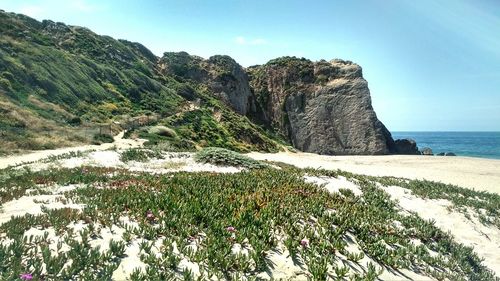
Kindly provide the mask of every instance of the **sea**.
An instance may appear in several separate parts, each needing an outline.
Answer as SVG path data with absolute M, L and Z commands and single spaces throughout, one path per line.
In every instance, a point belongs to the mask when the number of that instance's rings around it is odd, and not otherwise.
M 500 132 L 410 132 L 407 131 L 403 132 L 391 132 L 394 139 L 400 139 L 409 138 L 415 140 L 419 149 L 427 147 L 431 148 L 434 154 L 442 152 L 452 152 L 459 156 L 477 157 L 495 159 L 500 159 Z

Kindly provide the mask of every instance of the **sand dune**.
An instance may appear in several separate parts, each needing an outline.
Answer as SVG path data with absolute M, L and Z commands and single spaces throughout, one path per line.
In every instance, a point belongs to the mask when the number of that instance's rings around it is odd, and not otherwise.
M 266 160 L 282 162 L 294 165 L 302 168 L 306 167 L 330 169 L 339 169 L 354 173 L 375 176 L 392 176 L 413 179 L 423 179 L 457 185 L 463 187 L 484 191 L 492 192 L 500 194 L 500 160 L 463 157 L 421 156 L 398 155 L 378 156 L 329 156 L 306 153 L 262 153 L 252 152 L 247 155 L 258 160 Z

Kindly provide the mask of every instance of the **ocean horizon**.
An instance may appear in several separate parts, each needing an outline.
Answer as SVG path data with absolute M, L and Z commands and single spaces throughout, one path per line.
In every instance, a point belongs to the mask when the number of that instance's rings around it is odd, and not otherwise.
M 479 131 L 475 132 L 471 131 L 395 131 L 391 133 L 394 139 L 402 139 L 409 138 L 415 140 L 420 151 L 424 147 L 430 147 L 435 155 L 442 152 L 452 152 L 459 156 L 476 157 L 494 159 L 500 159 L 500 132 L 488 131 Z

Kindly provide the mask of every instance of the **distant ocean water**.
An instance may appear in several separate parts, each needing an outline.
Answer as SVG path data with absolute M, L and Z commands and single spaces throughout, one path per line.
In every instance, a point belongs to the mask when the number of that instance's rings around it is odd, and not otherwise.
M 394 139 L 399 139 L 410 138 L 415 140 L 419 149 L 426 147 L 430 147 L 433 151 L 434 155 L 441 152 L 452 152 L 460 156 L 478 157 L 485 158 L 500 159 L 500 132 L 391 132 Z

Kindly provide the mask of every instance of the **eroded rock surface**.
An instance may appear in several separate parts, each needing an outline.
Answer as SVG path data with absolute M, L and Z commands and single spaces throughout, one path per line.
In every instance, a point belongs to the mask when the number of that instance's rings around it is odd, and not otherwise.
M 253 67 L 248 70 L 251 77 L 250 83 L 259 106 L 261 119 L 287 136 L 295 147 L 302 151 L 333 155 L 340 154 L 386 154 L 394 152 L 394 143 L 390 133 L 377 117 L 373 109 L 367 82 L 362 75 L 362 70 L 360 66 L 349 61 L 338 60 L 313 62 L 309 60 L 285 57 L 271 61 L 265 65 Z

